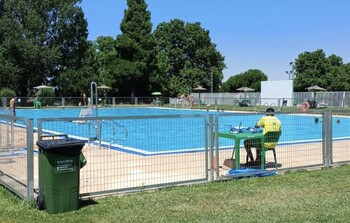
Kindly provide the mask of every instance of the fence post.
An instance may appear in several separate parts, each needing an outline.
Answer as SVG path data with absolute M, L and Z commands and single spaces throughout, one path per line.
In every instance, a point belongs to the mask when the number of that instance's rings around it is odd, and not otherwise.
M 333 162 L 332 149 L 332 113 L 331 111 L 327 111 L 322 113 L 322 120 L 323 118 L 322 127 L 322 143 L 323 159 L 323 163 L 326 168 L 331 166 Z
M 208 165 L 210 173 L 209 174 L 209 181 L 213 181 L 214 179 L 214 171 L 213 173 L 214 167 L 214 161 L 213 163 L 215 156 L 212 154 L 214 154 L 214 150 L 213 131 L 213 116 L 211 113 L 209 116 L 209 121 L 208 125 L 209 129 L 209 133 L 207 134 L 209 137 L 209 160 Z
M 215 179 L 218 179 L 219 177 L 219 135 L 218 137 L 219 131 L 219 116 L 217 113 L 215 116 L 215 119 L 213 123 L 213 131 L 215 132 L 212 132 L 213 143 L 215 143 L 215 158 L 214 156 L 215 164 L 214 168 L 215 170 Z
M 277 105 L 278 111 L 282 111 L 281 100 L 279 97 L 277 100 Z
M 33 119 L 28 119 L 27 122 L 27 127 L 26 131 L 27 139 L 27 184 L 27 200 L 30 202 L 34 202 L 34 155 L 33 147 L 34 143 L 34 136 L 33 131 L 34 133 L 33 123 Z

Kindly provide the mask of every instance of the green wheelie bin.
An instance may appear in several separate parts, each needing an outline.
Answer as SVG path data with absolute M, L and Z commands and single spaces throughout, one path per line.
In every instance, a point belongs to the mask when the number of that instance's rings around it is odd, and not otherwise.
M 45 208 L 47 212 L 52 214 L 75 210 L 79 209 L 79 193 L 80 169 L 86 164 L 86 160 L 81 151 L 85 144 L 85 141 L 66 138 L 67 139 L 40 140 L 36 142 L 39 148 L 39 193 L 36 202 L 37 208 L 41 210 Z

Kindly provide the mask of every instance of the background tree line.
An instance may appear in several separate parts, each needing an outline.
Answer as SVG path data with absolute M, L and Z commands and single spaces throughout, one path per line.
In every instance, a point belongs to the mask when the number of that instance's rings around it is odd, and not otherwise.
M 189 92 L 199 84 L 209 88 L 212 76 L 217 91 L 223 78 L 222 71 L 225 67 L 224 58 L 216 49 L 209 36 L 209 31 L 203 29 L 199 23 L 186 23 L 180 20 L 173 20 L 168 23 L 161 23 L 152 34 L 151 14 L 148 10 L 144 0 L 127 0 L 128 9 L 124 11 L 124 18 L 120 25 L 122 33 L 115 38 L 107 36 L 98 37 L 95 41 L 87 41 L 88 32 L 86 21 L 78 0 L 66 0 L 62 1 L 46 0 L 32 0 L 29 5 L 27 0 L 0 0 L 0 63 L 1 69 L 0 86 L 12 89 L 20 96 L 30 95 L 33 87 L 43 84 L 55 87 L 57 96 L 77 96 L 87 93 L 91 81 L 110 86 L 112 90 L 106 93 L 115 96 L 147 96 L 153 91 L 161 91 L 165 95 L 174 96 Z
M 301 53 L 292 65 L 292 71 L 295 75 L 294 86 L 294 90 L 300 92 L 305 91 L 306 88 L 314 85 L 318 85 L 324 88 L 328 91 L 350 91 L 350 63 L 344 64 L 342 58 L 333 54 L 327 57 L 323 51 L 320 49 L 313 52 L 307 52 Z
M 120 25 L 121 33 L 114 38 L 109 36 L 101 36 L 93 41 L 88 41 L 87 21 L 84 17 L 84 13 L 79 5 L 80 0 L 33 0 L 29 2 L 25 0 L 0 0 L 0 88 L 6 88 L 14 90 L 18 96 L 28 96 L 32 94 L 33 87 L 42 84 L 54 86 L 56 96 L 80 96 L 88 91 L 91 81 L 109 86 L 113 89 L 105 92 L 110 96 L 147 96 L 154 91 L 160 91 L 167 96 L 176 96 L 180 94 L 191 92 L 197 85 L 202 85 L 209 90 L 213 81 L 213 91 L 235 91 L 240 87 L 245 86 L 260 90 L 260 82 L 267 79 L 267 75 L 259 70 L 249 70 L 231 77 L 223 84 L 224 58 L 211 40 L 209 31 L 202 28 L 200 22 L 188 23 L 178 19 L 160 23 L 152 33 L 151 15 L 144 0 L 127 0 L 127 8 L 124 12 L 124 17 Z M 341 57 L 334 55 L 327 57 L 322 50 L 301 53 L 293 64 L 292 70 L 295 75 L 295 91 L 305 91 L 306 87 L 317 84 L 329 90 L 350 90 L 350 64 L 343 64 Z
M 290 74 L 292 74 L 291 78 L 294 78 L 294 92 L 300 92 L 307 91 L 306 88 L 317 84 L 328 91 L 350 91 L 350 63 L 344 64 L 342 58 L 333 54 L 327 57 L 323 50 L 321 49 L 312 52 L 304 52 L 298 55 L 294 62 L 290 63 L 291 67 Z M 247 71 L 229 78 L 226 82 L 222 84 L 221 91 L 224 92 L 235 92 L 239 88 L 243 86 L 249 87 L 259 91 L 261 90 L 260 82 L 268 79 L 266 75 L 262 71 L 253 69 Z

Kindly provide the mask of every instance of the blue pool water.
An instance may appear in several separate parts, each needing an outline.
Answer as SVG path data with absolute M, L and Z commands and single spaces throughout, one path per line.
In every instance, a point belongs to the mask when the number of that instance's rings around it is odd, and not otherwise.
M 99 108 L 98 111 L 98 116 L 139 116 L 162 115 L 167 115 L 190 114 L 206 114 L 209 112 L 198 110 L 171 109 L 144 108 L 113 108 L 109 109 L 105 108 Z M 17 109 L 16 112 L 17 116 L 29 118 L 33 118 L 35 122 L 39 118 L 72 117 L 78 117 L 81 109 Z M 210 113 L 214 114 L 217 112 L 212 112 Z
M 203 117 L 196 117 L 191 119 L 183 118 L 167 120 L 161 118 L 151 119 L 118 120 L 118 123 L 125 127 L 128 132 L 128 136 L 126 140 L 111 147 L 125 151 L 148 155 L 154 154 L 203 150 L 204 146 L 204 128 Z M 275 115 L 281 120 L 283 133 L 280 139 L 280 143 L 300 143 L 320 141 L 322 138 L 322 118 L 319 123 L 315 123 L 315 117 L 311 116 L 307 116 L 282 114 Z M 149 108 L 115 108 L 111 109 L 98 109 L 98 116 L 142 116 L 165 115 L 209 114 L 207 111 L 195 110 L 165 109 Z M 34 119 L 34 126 L 37 127 L 37 118 L 78 117 L 81 109 L 17 109 L 17 116 Z M 240 124 L 243 126 L 253 126 L 262 115 L 241 115 L 231 116 L 219 116 L 219 131 L 224 132 L 229 131 L 230 126 L 237 126 Z M 350 121 L 348 118 L 336 118 L 341 121 L 339 125 L 334 119 L 333 132 L 333 138 L 342 139 L 349 139 L 350 135 L 349 131 Z M 80 137 L 86 137 L 86 130 L 85 130 L 73 123 L 64 123 L 66 126 L 64 133 Z M 220 147 L 232 147 L 232 140 L 226 139 L 220 139 Z M 54 129 L 54 125 L 44 126 L 45 130 L 62 132 L 62 130 Z M 208 112 L 211 114 L 218 114 L 218 112 Z M 104 135 L 104 139 L 109 137 Z M 106 133 L 102 132 L 102 134 L 110 134 Z M 183 142 L 187 142 L 185 146 Z

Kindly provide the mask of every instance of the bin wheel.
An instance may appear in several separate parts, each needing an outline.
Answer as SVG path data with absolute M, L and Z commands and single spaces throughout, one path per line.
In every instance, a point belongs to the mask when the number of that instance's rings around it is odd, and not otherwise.
M 42 210 L 44 210 L 45 209 L 43 195 L 41 194 L 39 194 L 36 199 L 36 205 L 37 209 Z

